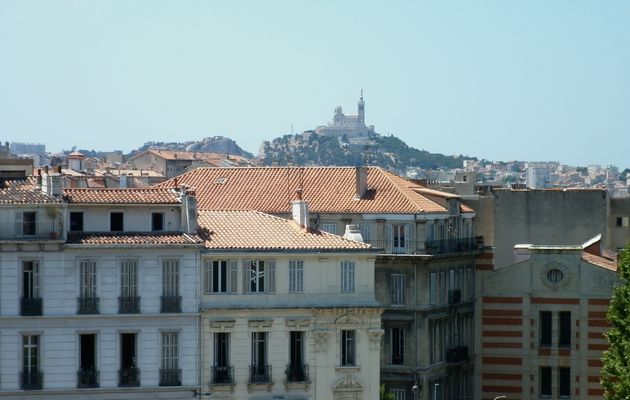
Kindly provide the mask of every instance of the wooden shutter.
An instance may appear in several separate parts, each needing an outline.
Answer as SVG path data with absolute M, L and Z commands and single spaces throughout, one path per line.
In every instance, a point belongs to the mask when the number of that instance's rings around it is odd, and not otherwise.
M 208 260 L 204 262 L 204 292 L 207 293 L 212 293 L 213 287 L 213 275 L 212 270 L 213 266 L 213 262 L 212 260 Z
M 267 292 L 275 292 L 275 262 L 274 260 L 271 260 L 267 261 L 267 283 L 268 287 Z
M 244 260 L 243 263 L 243 293 L 250 293 L 251 291 L 251 260 Z
M 385 227 L 385 231 L 386 241 L 385 246 L 386 252 L 390 254 L 393 253 L 393 226 L 390 224 L 386 224 Z
M 405 224 L 404 227 L 405 249 L 405 253 L 409 254 L 413 253 L 414 245 L 411 226 L 410 224 Z
M 228 287 L 227 291 L 231 293 L 237 293 L 237 262 L 234 260 L 229 260 L 228 263 Z

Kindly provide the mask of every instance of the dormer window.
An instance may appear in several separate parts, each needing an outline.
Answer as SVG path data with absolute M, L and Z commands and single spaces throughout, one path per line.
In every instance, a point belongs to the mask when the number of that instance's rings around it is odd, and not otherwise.
M 157 212 L 153 212 L 151 215 L 151 230 L 154 231 L 163 231 L 164 229 L 164 213 Z
M 115 232 L 121 232 L 124 230 L 123 227 L 123 212 L 111 212 L 110 215 L 110 231 Z
M 83 212 L 70 212 L 70 231 L 76 232 L 81 231 L 83 231 Z
M 22 217 L 22 234 L 26 236 L 31 236 L 36 234 L 36 212 L 32 211 L 27 212 L 23 212 Z

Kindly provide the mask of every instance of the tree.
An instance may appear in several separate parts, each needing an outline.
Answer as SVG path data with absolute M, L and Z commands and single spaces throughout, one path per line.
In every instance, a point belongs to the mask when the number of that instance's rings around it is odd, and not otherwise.
M 609 343 L 609 348 L 604 352 L 602 373 L 602 381 L 605 391 L 605 399 L 630 399 L 630 393 L 630 243 L 619 255 L 618 268 L 617 274 L 620 282 L 614 289 L 607 317 L 613 327 L 605 335 Z
M 395 400 L 395 397 L 393 393 L 389 392 L 386 391 L 386 388 L 384 384 L 381 384 L 380 387 L 380 397 L 379 395 L 380 400 Z

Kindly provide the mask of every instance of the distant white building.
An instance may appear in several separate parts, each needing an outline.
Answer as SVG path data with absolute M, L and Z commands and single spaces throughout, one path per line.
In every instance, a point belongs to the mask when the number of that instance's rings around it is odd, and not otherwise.
M 371 133 L 374 133 L 374 125 L 366 126 L 365 121 L 365 103 L 363 97 L 363 91 L 361 91 L 361 95 L 358 102 L 358 114 L 344 114 L 342 110 L 341 106 L 336 106 L 332 122 L 328 122 L 327 126 L 319 126 L 314 131 L 318 134 L 332 136 L 340 136 L 345 135 L 349 138 L 366 137 Z
M 527 169 L 527 176 L 526 181 L 527 187 L 531 189 L 544 188 L 551 188 L 551 171 L 548 166 L 540 165 L 529 165 Z

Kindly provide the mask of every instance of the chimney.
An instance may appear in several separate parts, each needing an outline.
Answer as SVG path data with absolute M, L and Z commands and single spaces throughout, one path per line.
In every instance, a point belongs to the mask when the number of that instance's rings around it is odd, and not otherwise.
M 361 167 L 359 166 L 355 168 L 355 199 L 360 199 L 364 196 L 368 189 L 367 184 L 367 174 L 368 172 L 367 167 Z
M 309 214 L 308 203 L 302 199 L 302 189 L 296 190 L 296 195 L 297 199 L 291 202 L 292 208 L 292 219 L 298 223 L 299 223 L 301 227 L 309 229 L 310 225 Z
M 47 169 L 42 177 L 42 191 L 46 194 L 50 196 L 61 196 L 62 192 L 62 176 L 59 174 L 52 173 L 54 174 L 49 173 Z
M 119 176 L 119 188 L 127 188 L 128 186 L 128 180 L 126 175 L 122 174 L 120 175 Z
M 359 242 L 363 242 L 363 239 L 360 230 L 359 226 L 354 224 L 348 224 L 350 225 L 346 225 L 345 233 L 344 233 L 343 237 L 347 239 Z
M 181 197 L 181 201 L 182 205 L 181 210 L 182 231 L 188 234 L 196 234 L 197 230 L 197 208 L 196 195 L 195 190 L 183 187 L 180 189 Z

